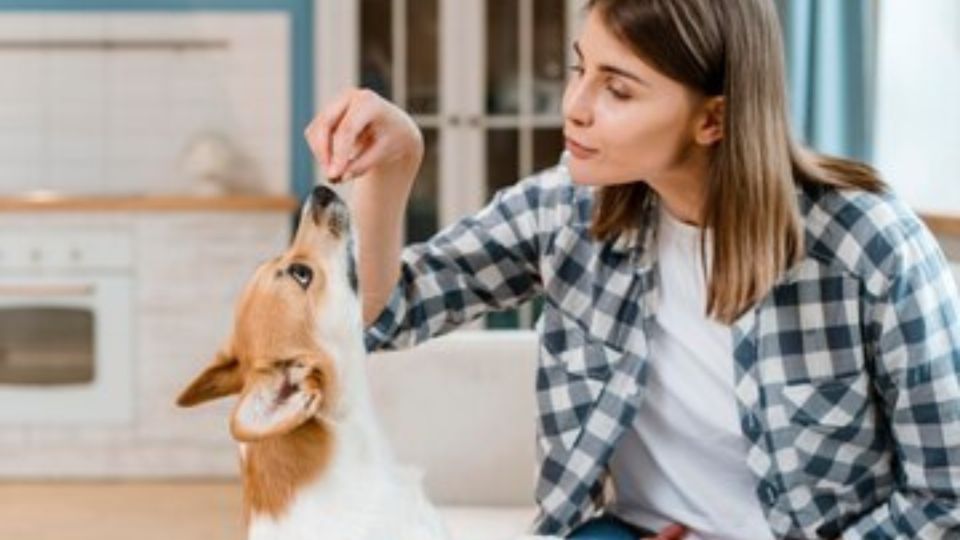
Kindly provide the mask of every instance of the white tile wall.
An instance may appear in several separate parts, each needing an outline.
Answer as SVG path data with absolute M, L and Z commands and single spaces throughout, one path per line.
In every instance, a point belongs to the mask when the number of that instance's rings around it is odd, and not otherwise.
M 0 41 L 83 39 L 197 39 L 226 41 L 226 49 L 26 50 L 0 49 L 0 140 L 0 194 L 13 194 L 37 188 L 84 194 L 166 193 L 190 191 L 191 183 L 177 163 L 192 136 L 203 131 L 225 132 L 252 156 L 263 177 L 266 193 L 288 192 L 290 152 L 289 25 L 286 15 L 273 13 L 191 14 L 146 13 L 60 14 L 0 14 Z

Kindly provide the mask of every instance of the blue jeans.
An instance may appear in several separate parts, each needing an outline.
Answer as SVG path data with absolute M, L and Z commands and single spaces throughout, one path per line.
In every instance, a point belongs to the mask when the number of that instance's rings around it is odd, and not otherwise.
M 604 515 L 585 523 L 573 531 L 567 538 L 571 540 L 635 540 L 655 536 L 656 533 L 634 526 L 612 515 Z

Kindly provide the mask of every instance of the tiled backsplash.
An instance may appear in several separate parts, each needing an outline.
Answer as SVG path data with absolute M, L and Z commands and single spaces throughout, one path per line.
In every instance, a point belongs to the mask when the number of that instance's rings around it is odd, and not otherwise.
M 69 13 L 0 13 L 0 165 L 0 195 L 40 189 L 79 194 L 177 193 L 196 191 L 197 185 L 181 165 L 191 140 L 201 134 L 222 134 L 250 159 L 243 172 L 255 171 L 264 193 L 284 193 L 289 190 L 290 134 L 289 20 L 285 15 L 276 13 Z M 209 151 L 200 160 L 217 160 Z

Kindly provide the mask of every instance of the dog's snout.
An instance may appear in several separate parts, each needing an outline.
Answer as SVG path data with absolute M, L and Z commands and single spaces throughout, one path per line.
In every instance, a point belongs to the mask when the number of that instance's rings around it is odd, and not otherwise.
M 327 207 L 334 202 L 342 202 L 340 198 L 336 193 L 336 192 L 327 186 L 323 185 L 317 185 L 313 190 L 311 197 L 313 205 L 322 209 Z
M 308 205 L 309 214 L 313 221 L 317 225 L 325 224 L 331 233 L 339 237 L 349 226 L 349 219 L 346 204 L 334 190 L 324 185 L 317 185 L 310 194 Z

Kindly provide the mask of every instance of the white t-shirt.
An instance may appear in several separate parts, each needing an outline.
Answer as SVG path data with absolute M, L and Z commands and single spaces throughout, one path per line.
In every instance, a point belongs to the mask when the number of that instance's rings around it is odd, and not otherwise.
M 617 498 L 610 511 L 627 521 L 654 531 L 676 521 L 690 528 L 689 540 L 773 539 L 755 492 L 756 481 L 746 466 L 748 442 L 742 435 L 733 386 L 734 363 L 730 328 L 705 316 L 706 280 L 701 263 L 699 241 L 701 229 L 679 221 L 661 206 L 658 242 L 660 294 L 654 327 L 648 336 L 650 349 L 646 394 L 631 428 L 623 435 L 610 460 Z

